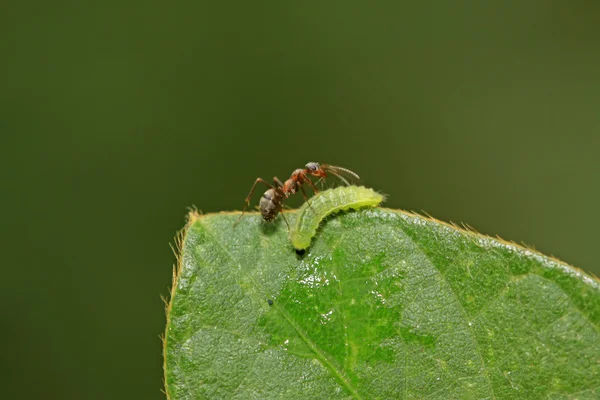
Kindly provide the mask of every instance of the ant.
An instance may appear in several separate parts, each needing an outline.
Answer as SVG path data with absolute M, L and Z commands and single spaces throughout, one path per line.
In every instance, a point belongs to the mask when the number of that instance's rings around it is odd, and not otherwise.
M 361 179 L 357 174 L 345 168 L 314 162 L 308 162 L 304 169 L 296 169 L 288 180 L 283 182 L 277 177 L 273 177 L 274 185 L 261 178 L 257 178 L 248 195 L 245 200 L 246 203 L 240 217 L 233 226 L 238 224 L 250 203 L 251 198 L 258 183 L 262 183 L 270 188 L 262 195 L 259 204 L 260 211 L 263 218 L 266 222 L 272 222 L 283 209 L 283 201 L 300 190 L 304 198 L 308 203 L 308 197 L 304 189 L 303 185 L 308 184 L 316 194 L 318 190 L 314 183 L 308 176 L 311 175 L 320 178 L 320 181 L 327 177 L 328 172 L 338 177 L 345 185 L 351 185 L 340 173 L 346 173 L 357 179 Z M 283 213 L 282 216 L 289 230 L 289 224 Z

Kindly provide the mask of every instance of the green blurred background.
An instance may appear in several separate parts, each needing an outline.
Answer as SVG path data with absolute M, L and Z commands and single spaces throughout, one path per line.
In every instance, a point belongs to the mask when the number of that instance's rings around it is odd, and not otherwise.
M 600 78 L 600 1 L 333 2 L 173 2 L 111 1 L 85 2 L 8 2 L 0 6 L 0 130 L 2 194 L 1 362 L 3 399 L 162 399 L 161 335 L 165 321 L 160 295 L 167 293 L 174 259 L 168 244 L 183 225 L 187 206 L 195 205 L 204 212 L 239 209 L 255 177 L 285 177 L 308 161 L 338 164 L 359 172 L 363 183 L 390 195 L 386 206 L 427 212 L 442 220 L 467 223 L 484 233 L 526 243 L 588 271 L 600 273 L 594 251 L 599 224 Z

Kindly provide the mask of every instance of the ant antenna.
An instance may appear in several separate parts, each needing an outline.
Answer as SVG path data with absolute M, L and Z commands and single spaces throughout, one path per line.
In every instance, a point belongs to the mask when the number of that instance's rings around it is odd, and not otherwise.
M 356 179 L 358 180 L 361 178 L 357 174 L 352 171 L 345 168 L 336 166 L 328 165 L 323 165 L 323 168 L 334 175 L 338 177 L 342 182 L 348 186 L 350 186 L 350 183 L 338 172 L 342 171 L 350 175 Z

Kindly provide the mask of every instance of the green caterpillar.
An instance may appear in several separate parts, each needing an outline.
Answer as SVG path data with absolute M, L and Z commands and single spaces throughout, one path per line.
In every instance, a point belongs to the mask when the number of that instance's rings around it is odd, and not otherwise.
M 366 207 L 374 207 L 380 204 L 384 200 L 384 196 L 369 188 L 354 186 L 343 186 L 317 193 L 307 202 L 303 204 L 299 211 L 295 226 L 290 233 L 290 238 L 293 245 L 297 250 L 303 250 L 309 247 L 312 239 L 321 221 L 330 214 L 351 209 L 355 210 Z

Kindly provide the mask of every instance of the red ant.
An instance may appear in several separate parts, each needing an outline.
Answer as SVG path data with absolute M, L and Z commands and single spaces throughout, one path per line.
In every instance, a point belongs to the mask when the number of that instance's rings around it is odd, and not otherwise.
M 264 184 L 270 188 L 260 198 L 259 206 L 261 214 L 264 220 L 268 222 L 273 221 L 282 210 L 283 206 L 283 201 L 300 190 L 305 200 L 308 201 L 308 197 L 303 186 L 305 184 L 309 185 L 315 193 L 319 191 L 308 175 L 316 176 L 322 179 L 326 178 L 328 173 L 335 175 L 347 185 L 351 185 L 339 172 L 343 172 L 348 174 L 357 179 L 361 179 L 357 174 L 345 168 L 325 164 L 321 165 L 315 162 L 308 162 L 304 169 L 296 169 L 288 180 L 282 182 L 276 177 L 273 178 L 275 185 L 273 185 L 261 178 L 257 178 L 248 195 L 245 200 L 246 204 L 239 218 L 234 225 L 235 226 L 241 219 L 249 204 L 256 187 L 259 182 Z M 286 218 L 282 215 L 289 230 L 289 224 Z

